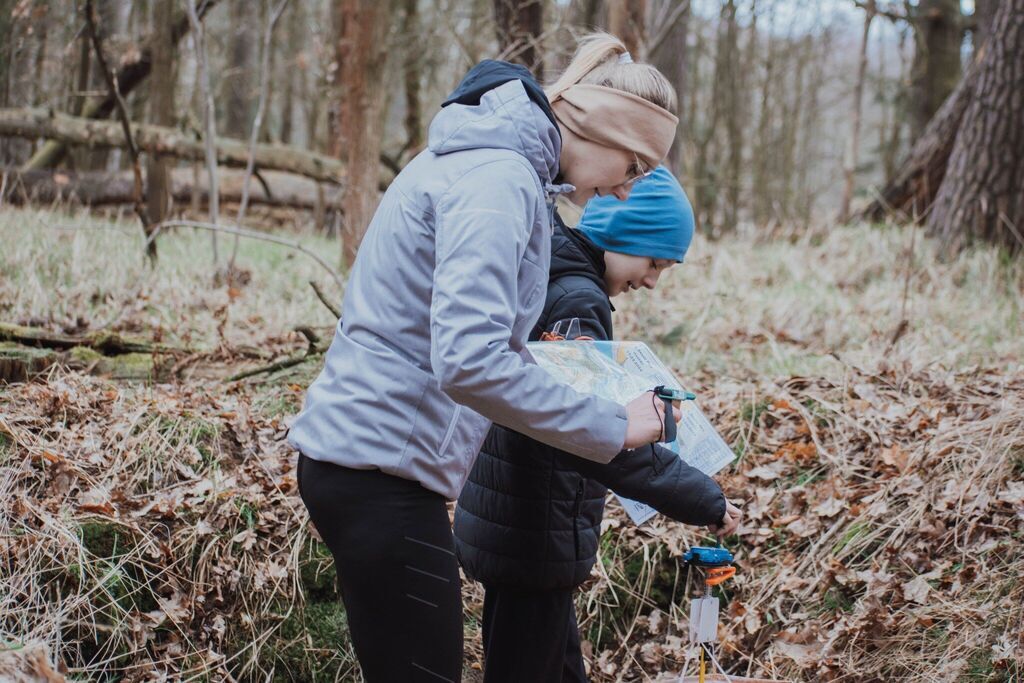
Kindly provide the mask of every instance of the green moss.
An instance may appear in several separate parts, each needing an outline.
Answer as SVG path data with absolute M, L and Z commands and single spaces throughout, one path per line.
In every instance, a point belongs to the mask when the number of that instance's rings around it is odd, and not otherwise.
M 300 578 L 302 587 L 307 600 L 312 603 L 333 602 L 339 600 L 340 596 L 337 589 L 337 573 L 329 550 L 325 544 L 310 538 L 300 561 Z
M 130 353 L 111 356 L 106 356 L 89 347 L 79 346 L 68 350 L 64 356 L 67 363 L 73 368 L 88 369 L 93 374 L 109 377 L 113 379 L 146 381 L 162 378 L 161 372 L 155 365 L 153 355 L 146 353 Z
M 275 668 L 274 681 L 352 680 L 355 658 L 348 633 L 346 612 L 340 601 L 297 605 L 281 624 L 273 640 L 269 641 L 261 656 L 265 666 Z
M 78 533 L 80 541 L 87 551 L 96 558 L 105 559 L 115 559 L 125 554 L 133 545 L 131 537 L 126 535 L 119 525 L 97 520 L 85 522 L 79 526 Z

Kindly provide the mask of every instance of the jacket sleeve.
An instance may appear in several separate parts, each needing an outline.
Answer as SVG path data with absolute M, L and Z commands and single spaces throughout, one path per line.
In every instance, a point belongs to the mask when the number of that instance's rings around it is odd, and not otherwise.
M 595 479 L 618 494 L 647 504 L 676 521 L 701 526 L 720 523 L 725 515 L 726 502 L 723 492 L 716 482 L 699 470 L 687 464 L 674 452 L 655 444 L 620 453 L 608 464 L 601 465 L 570 456 L 562 458 L 562 462 L 589 478 Z
M 431 366 L 442 390 L 454 400 L 490 419 L 542 442 L 584 458 L 606 463 L 621 450 L 626 437 L 626 409 L 614 402 L 594 396 L 583 395 L 558 382 L 531 360 L 525 350 L 521 355 L 509 347 L 518 305 L 517 277 L 521 268 L 535 268 L 546 283 L 547 270 L 523 258 L 537 211 L 537 182 L 532 171 L 516 160 L 507 159 L 477 167 L 454 184 L 438 202 L 435 211 L 435 260 L 431 309 Z M 543 284 L 533 296 L 545 296 Z

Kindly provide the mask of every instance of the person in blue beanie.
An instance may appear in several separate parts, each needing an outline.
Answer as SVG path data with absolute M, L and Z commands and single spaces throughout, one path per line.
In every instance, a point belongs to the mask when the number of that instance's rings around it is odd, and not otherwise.
M 669 450 L 655 444 L 621 452 L 607 464 L 584 460 L 495 423 L 489 433 L 459 499 L 454 521 L 455 549 L 465 573 L 486 587 L 482 628 L 485 662 L 484 683 L 587 681 L 573 599 L 575 589 L 586 580 L 595 562 L 607 489 L 645 503 L 678 522 L 708 526 L 721 535 L 735 531 L 741 512 L 726 500 L 718 484 Z M 578 319 L 580 338 L 612 340 L 611 298 L 639 288 L 654 289 L 662 273 L 684 259 L 694 234 L 693 212 L 683 189 L 669 170 L 659 167 L 635 184 L 626 202 L 610 195 L 590 200 L 576 230 L 568 228 L 556 213 L 549 283 L 543 311 L 529 339 L 549 339 L 552 329 Z

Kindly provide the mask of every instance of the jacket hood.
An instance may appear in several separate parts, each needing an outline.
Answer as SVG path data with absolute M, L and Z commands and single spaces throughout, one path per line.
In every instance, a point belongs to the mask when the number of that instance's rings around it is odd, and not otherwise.
M 550 271 L 550 283 L 564 277 L 573 276 L 583 277 L 592 281 L 604 292 L 604 250 L 597 246 L 584 234 L 565 225 L 556 212 L 556 221 L 552 238 L 552 251 Z
M 536 81 L 524 67 L 488 59 L 474 67 L 442 105 L 442 109 L 431 122 L 428 135 L 428 147 L 435 155 L 474 149 L 505 149 L 519 153 L 528 159 L 544 185 L 551 183 L 558 173 L 561 138 L 550 105 Z

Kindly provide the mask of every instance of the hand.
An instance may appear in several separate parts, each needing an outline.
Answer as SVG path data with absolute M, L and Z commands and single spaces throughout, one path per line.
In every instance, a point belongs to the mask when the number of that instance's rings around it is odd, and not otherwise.
M 736 530 L 742 517 L 742 511 L 726 499 L 726 510 L 721 522 L 717 524 L 712 524 L 707 527 L 720 538 L 735 533 Z
M 626 405 L 627 417 L 627 428 L 625 442 L 622 448 L 630 450 L 645 445 L 657 442 L 663 438 L 665 414 L 664 401 L 654 396 L 653 392 L 645 392 Z M 682 418 L 680 410 L 673 410 L 676 423 Z

